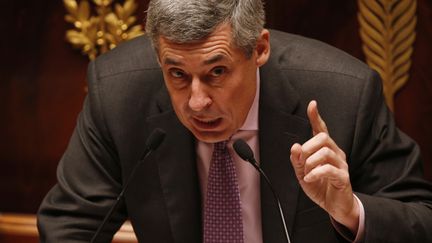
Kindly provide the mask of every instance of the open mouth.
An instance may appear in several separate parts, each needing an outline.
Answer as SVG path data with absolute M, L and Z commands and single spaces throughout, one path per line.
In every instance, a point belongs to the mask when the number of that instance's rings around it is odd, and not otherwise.
M 194 123 L 198 128 L 207 130 L 209 129 L 213 129 L 220 125 L 222 121 L 222 118 L 218 118 L 210 120 L 206 120 L 202 119 L 193 118 Z

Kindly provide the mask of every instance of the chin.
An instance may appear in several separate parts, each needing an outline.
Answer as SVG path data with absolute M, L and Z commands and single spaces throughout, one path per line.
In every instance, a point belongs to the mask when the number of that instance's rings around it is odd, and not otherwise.
M 209 133 L 203 132 L 193 132 L 194 135 L 197 140 L 207 143 L 214 143 L 223 141 L 229 139 L 231 135 L 228 133 L 223 133 L 207 132 Z

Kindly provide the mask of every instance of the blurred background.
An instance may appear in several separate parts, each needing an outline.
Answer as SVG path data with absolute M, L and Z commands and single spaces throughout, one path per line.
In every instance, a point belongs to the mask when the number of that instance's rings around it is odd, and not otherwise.
M 0 155 L 0 213 L 16 213 L 35 214 L 43 197 L 56 182 L 56 166 L 64 151 L 73 130 L 85 96 L 86 69 L 90 59 L 79 50 L 74 49 L 66 39 L 66 31 L 73 28 L 73 25 L 65 21 L 66 10 L 63 2 L 58 0 L 29 0 L 13 1 L 1 0 L 0 31 Z M 421 148 L 424 160 L 425 176 L 432 181 L 432 69 L 430 63 L 432 52 L 432 0 L 418 0 L 416 11 L 415 41 L 412 46 L 414 51 L 410 57 L 412 62 L 407 83 L 394 95 L 394 116 L 399 127 L 418 142 Z M 359 6 L 357 0 L 268 0 L 266 4 L 267 20 L 267 27 L 318 39 L 339 48 L 364 61 L 366 57 L 362 49 L 362 40 L 359 33 L 360 26 L 358 18 Z M 138 7 L 135 13 L 138 20 L 136 24 L 143 24 L 144 12 L 147 7 L 148 0 L 137 1 Z

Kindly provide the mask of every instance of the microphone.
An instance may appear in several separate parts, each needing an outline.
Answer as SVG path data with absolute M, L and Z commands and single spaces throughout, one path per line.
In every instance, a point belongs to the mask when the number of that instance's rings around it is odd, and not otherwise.
M 129 177 L 123 187 L 115 202 L 106 215 L 102 222 L 93 236 L 90 242 L 93 243 L 95 242 L 102 231 L 105 225 L 109 220 L 118 207 L 121 200 L 123 199 L 124 195 L 138 168 L 142 163 L 153 151 L 157 149 L 160 144 L 161 144 L 165 137 L 165 131 L 157 127 L 151 134 L 146 141 L 145 150 L 139 161 L 135 165 Z
M 270 188 L 277 204 L 278 205 L 279 213 L 284 228 L 284 232 L 288 243 L 291 243 L 284 216 L 279 198 L 270 181 L 255 159 L 254 156 L 253 152 L 249 146 L 245 141 L 241 139 L 238 139 L 234 142 L 233 147 L 236 153 L 244 160 L 249 162 L 260 174 L 263 177 Z

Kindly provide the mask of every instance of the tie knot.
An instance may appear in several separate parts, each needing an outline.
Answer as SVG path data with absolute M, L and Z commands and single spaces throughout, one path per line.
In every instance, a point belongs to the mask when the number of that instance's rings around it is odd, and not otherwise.
M 230 140 L 223 140 L 225 141 L 216 142 L 214 145 L 214 150 L 221 151 L 226 149 L 227 147 L 228 141 Z

